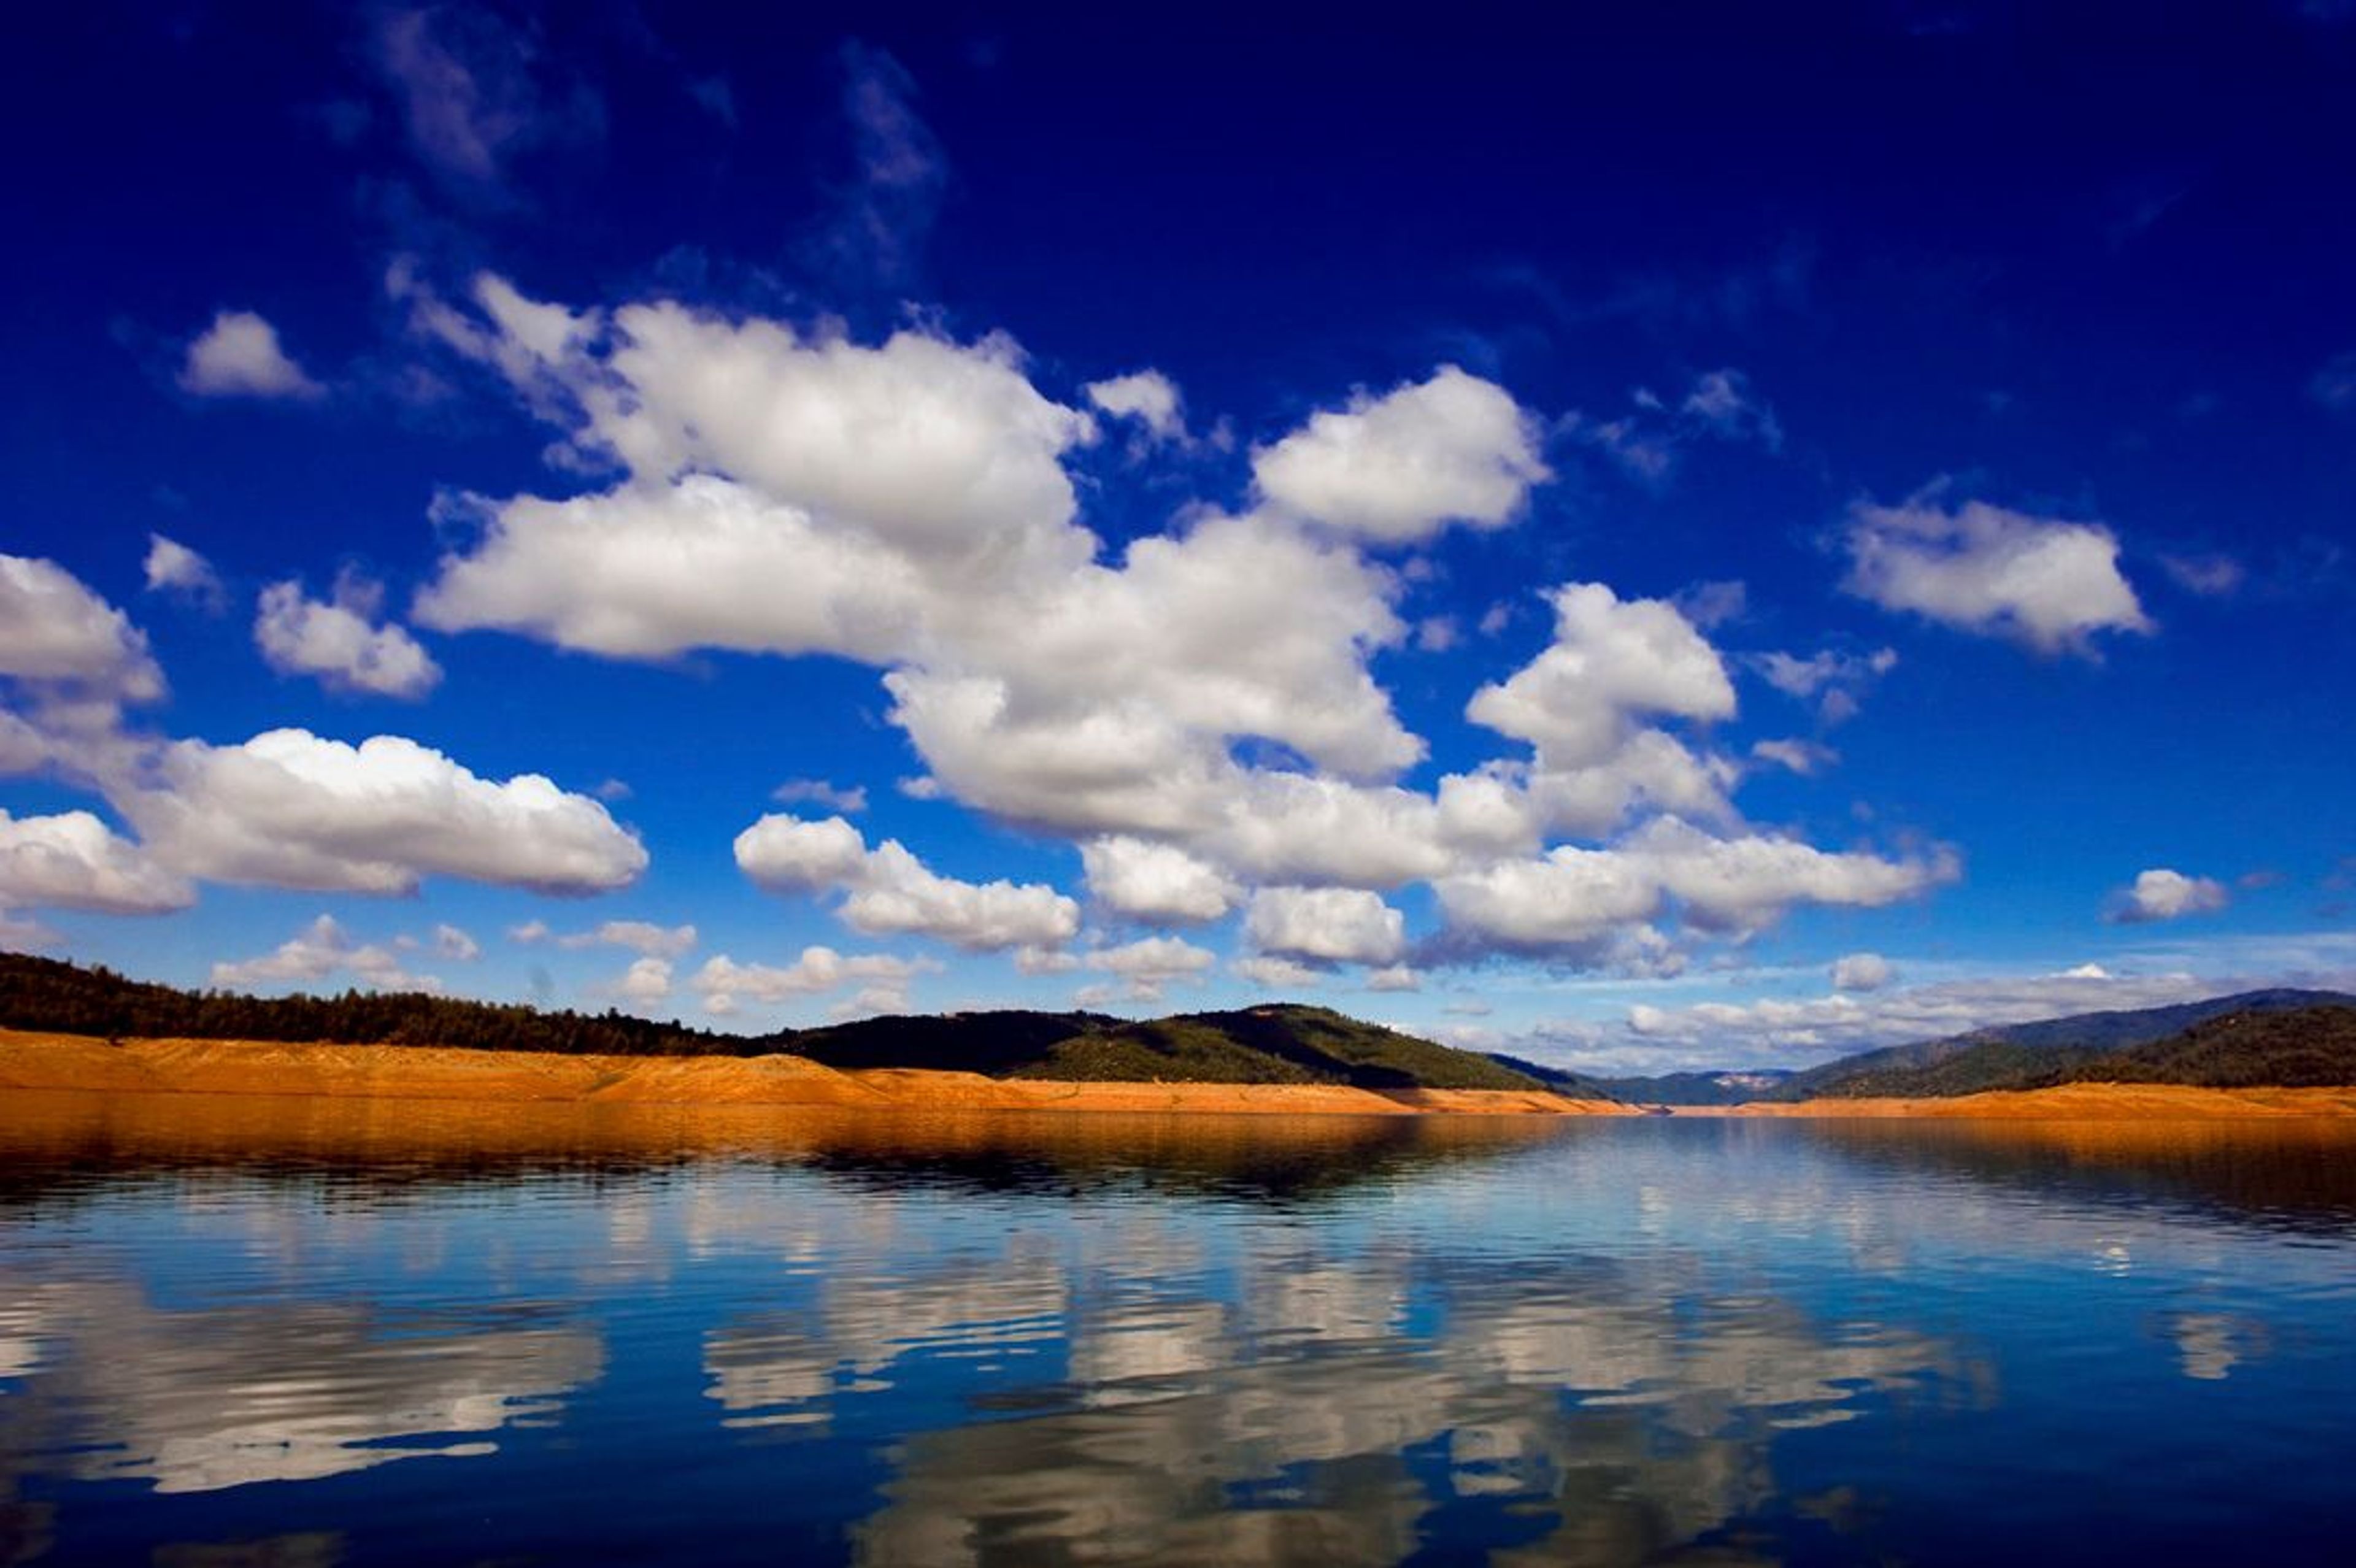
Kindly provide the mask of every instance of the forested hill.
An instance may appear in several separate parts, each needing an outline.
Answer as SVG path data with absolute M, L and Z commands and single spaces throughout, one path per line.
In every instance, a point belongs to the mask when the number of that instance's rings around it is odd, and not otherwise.
M 261 998 L 223 992 L 189 992 L 52 959 L 0 954 L 0 1027 L 108 1037 L 188 1038 L 642 1055 L 799 1055 L 841 1068 L 904 1067 L 975 1072 L 991 1076 L 1067 1080 L 1344 1084 L 1364 1088 L 1535 1089 L 1547 1086 L 1512 1067 L 1323 1008 L 1281 1005 L 1131 1022 L 1098 1014 L 1009 1011 L 881 1019 L 750 1038 L 610 1012 L 593 1015 L 403 993 L 347 992 L 337 997 Z
M 1844 1059 L 1788 1080 L 1773 1098 L 1932 1098 L 2087 1082 L 2154 1083 L 2214 1087 L 2319 1086 L 2356 1083 L 2356 995 L 2279 990 L 2250 993 L 2179 1008 L 2085 1016 L 1990 1030 Z

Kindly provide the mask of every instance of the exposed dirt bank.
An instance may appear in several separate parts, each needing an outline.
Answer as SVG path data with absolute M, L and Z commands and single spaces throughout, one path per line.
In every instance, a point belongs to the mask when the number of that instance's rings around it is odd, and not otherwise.
M 1676 1114 L 1847 1119 L 1893 1118 L 2026 1120 L 2141 1120 L 2356 1115 L 2356 1087 L 2218 1089 L 2158 1084 L 2076 1083 L 2029 1091 L 2003 1091 L 1953 1097 L 1912 1099 L 1827 1098 L 1788 1104 L 1751 1104 L 1722 1108 L 1679 1108 Z
M 844 1108 L 1302 1115 L 1626 1115 L 1630 1107 L 1538 1092 L 1444 1090 L 1371 1091 L 1343 1086 L 1097 1083 L 996 1080 L 971 1073 L 900 1069 L 842 1072 L 796 1057 L 651 1057 L 487 1051 L 438 1048 L 175 1040 L 107 1040 L 0 1029 L 0 1089 L 371 1097 L 475 1102 L 821 1106 Z

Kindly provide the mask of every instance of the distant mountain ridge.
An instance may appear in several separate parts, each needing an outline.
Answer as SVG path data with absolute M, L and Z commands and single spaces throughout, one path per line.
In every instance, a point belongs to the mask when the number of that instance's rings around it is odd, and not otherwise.
M 1783 1102 L 1821 1098 L 1934 1098 L 2073 1082 L 2118 1081 L 2242 1086 L 2356 1083 L 2356 1052 L 2342 1066 L 2329 1042 L 2356 1038 L 2356 994 L 2272 987 L 2153 1008 L 2103 1011 L 1983 1029 L 1949 1037 L 1863 1052 L 1791 1075 L 1770 1097 Z M 2327 1043 L 2312 1053 L 2298 1051 L 2293 1038 L 2302 1033 Z M 2308 1075 L 2294 1081 L 2262 1074 L 2294 1070 Z
M 190 992 L 53 959 L 0 954 L 0 1027 L 106 1037 L 183 1038 L 640 1055 L 796 1055 L 843 1069 L 910 1068 L 970 1072 L 991 1077 L 1104 1082 L 1339 1084 L 1365 1089 L 1469 1089 L 1527 1091 L 1558 1087 L 1515 1067 L 1321 1008 L 1280 1004 L 1132 1022 L 1100 1014 L 1012 1010 L 881 1019 L 742 1037 L 610 1011 L 594 1016 L 405 993 L 348 992 L 340 997 L 264 998 L 219 992 Z
M 1632 1104 L 1664 1105 L 1726 1105 L 1770 1096 L 1794 1075 L 1790 1070 L 1755 1069 L 1682 1072 L 1657 1075 L 1601 1078 L 1595 1081 L 1598 1087 L 1614 1097 Z

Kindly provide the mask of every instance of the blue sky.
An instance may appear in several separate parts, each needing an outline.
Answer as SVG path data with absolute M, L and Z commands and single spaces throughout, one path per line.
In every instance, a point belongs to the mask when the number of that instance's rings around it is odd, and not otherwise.
M 1451 16 L 1451 32 L 1075 8 L 632 7 L 91 5 L 36 21 L 5 67 L 16 241 L 5 251 L 7 526 L 0 577 L 0 935 L 147 977 L 265 991 L 401 984 L 758 1029 L 872 1012 L 1020 1005 L 1149 1013 L 1297 997 L 1468 1043 L 1605 1068 L 1781 1063 L 2006 1018 L 2178 999 L 2245 983 L 2355 979 L 2351 504 L 2356 494 L 2356 12 L 2340 5 L 1576 9 L 1547 27 Z

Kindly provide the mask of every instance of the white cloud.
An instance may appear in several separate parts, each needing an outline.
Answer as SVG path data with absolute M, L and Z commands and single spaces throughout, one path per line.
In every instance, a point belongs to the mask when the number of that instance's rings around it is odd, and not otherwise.
M 913 977 L 938 967 L 930 962 L 881 955 L 846 956 L 829 947 L 812 944 L 789 966 L 741 964 L 723 954 L 709 958 L 687 983 L 702 997 L 707 1010 L 725 1016 L 745 1001 L 772 1005 L 807 996 L 822 994 L 856 982 L 883 989 L 893 1004 L 872 1010 L 891 1011 L 905 1009 L 905 988 Z
M 226 588 L 210 562 L 197 551 L 161 534 L 150 532 L 150 547 L 144 564 L 146 590 L 174 593 L 215 611 L 226 608 Z
M 1232 973 L 1251 982 L 1264 991 L 1286 992 L 1318 988 L 1323 977 L 1318 969 L 1291 959 L 1268 955 L 1256 955 L 1234 961 L 1229 966 Z
M 563 792 L 541 775 L 521 774 L 502 783 L 478 777 L 444 755 L 402 737 L 380 735 L 356 746 L 284 728 L 231 747 L 179 740 L 158 750 L 149 777 L 115 783 L 110 795 L 163 864 L 205 880 L 316 890 L 392 893 L 410 892 L 428 874 L 567 893 L 605 892 L 634 881 L 648 863 L 644 848 L 594 799 Z
M 1515 949 L 1583 951 L 1624 936 L 1643 941 L 1646 926 L 1674 900 L 1686 926 L 1704 932 L 1741 935 L 1763 929 L 1797 903 L 1872 908 L 1920 894 L 1958 874 L 1953 856 L 1944 851 L 1921 859 L 1894 860 L 1862 852 L 1826 852 L 1798 840 L 1769 836 L 1715 837 L 1672 816 L 1650 820 L 1610 848 L 1558 847 L 1539 859 L 1505 862 L 1441 880 L 1434 885 L 1452 926 Z
M 600 945 L 615 945 L 633 950 L 647 957 L 678 959 L 693 948 L 698 940 L 698 929 L 691 923 L 669 928 L 637 920 L 609 920 L 589 931 L 558 937 L 557 945 L 573 950 Z
M 845 815 L 857 815 L 865 811 L 868 805 L 868 794 L 864 785 L 839 787 L 825 779 L 797 778 L 786 781 L 771 792 L 771 800 L 783 805 L 809 804 L 822 805 L 834 812 Z
M 698 648 L 835 656 L 873 666 L 926 772 L 902 787 L 1081 843 L 1091 891 L 1107 913 L 1153 922 L 1218 919 L 1254 887 L 1379 892 L 1535 859 L 1559 837 L 1602 839 L 1665 812 L 1740 839 L 1730 795 L 1745 769 L 1663 727 L 1730 718 L 1735 696 L 1719 654 L 1675 605 L 1575 583 L 1556 593 L 1557 644 L 1474 699 L 1474 718 L 1530 747 L 1410 790 L 1396 781 L 1428 754 L 1375 677 L 1373 661 L 1410 636 L 1398 608 L 1410 583 L 1366 553 L 1462 522 L 1507 523 L 1545 473 L 1535 422 L 1502 390 L 1456 370 L 1320 415 L 1256 453 L 1258 502 L 1238 516 L 1194 506 L 1115 552 L 1082 523 L 1066 459 L 1098 434 L 1096 419 L 1039 393 L 1015 345 L 997 336 L 965 344 L 915 326 L 872 347 L 761 319 L 720 319 L 669 302 L 581 312 L 527 300 L 496 277 L 478 280 L 466 309 L 444 304 L 407 273 L 394 280 L 419 328 L 499 371 L 532 410 L 567 431 L 561 467 L 620 471 L 603 491 L 466 502 L 477 524 L 419 599 L 416 622 L 437 629 L 501 628 L 608 656 L 665 660 Z M 979 889 L 937 877 L 896 845 L 873 849 L 849 822 L 781 816 L 755 824 L 738 842 L 740 865 L 765 887 L 835 896 L 854 929 L 926 931 L 972 945 L 1055 947 L 1077 933 L 1069 901 L 1052 888 L 1006 889 L 1026 915 L 986 919 Z M 1650 970 L 1682 961 L 1682 951 L 1641 924 L 1609 935 L 1615 963 Z M 803 780 L 787 803 L 850 808 Z M 1688 925 L 1735 930 L 1699 898 Z
M 461 928 L 444 923 L 435 925 L 433 935 L 434 945 L 437 954 L 456 962 L 471 962 L 479 957 L 481 951 L 480 945 L 473 936 Z
M 1078 933 L 1079 913 L 1076 902 L 1043 884 L 969 883 L 937 876 L 894 839 L 870 849 L 855 827 L 839 816 L 813 822 L 772 813 L 739 835 L 734 847 L 738 866 L 755 884 L 771 891 L 809 893 L 839 891 L 846 894 L 836 913 L 846 924 L 867 934 L 921 933 L 971 951 L 1060 946 Z
M 1419 972 L 1406 965 L 1395 965 L 1370 971 L 1365 977 L 1365 987 L 1370 991 L 1386 993 L 1414 992 L 1421 990 L 1422 977 Z
M 27 687 L 37 707 L 71 708 L 91 705 L 104 709 L 110 724 L 117 703 L 158 701 L 166 692 L 163 677 L 150 653 L 146 637 L 122 613 L 51 560 L 0 554 L 0 674 Z
M 1836 991 L 1843 992 L 1868 992 L 1881 989 L 1895 977 L 1897 970 L 1886 958 L 1876 953 L 1861 952 L 1841 956 L 1835 961 L 1831 970 L 1831 982 Z
M 1895 667 L 1900 660 L 1894 649 L 1884 647 L 1864 656 L 1837 649 L 1825 649 L 1804 658 L 1778 650 L 1748 656 L 1745 662 L 1775 689 L 1800 700 L 1846 694 L 1849 703 L 1841 710 L 1845 716 L 1853 714 L 1858 695 L 1873 681 Z
M 1159 999 L 1165 987 L 1173 982 L 1200 978 L 1217 962 L 1215 954 L 1175 937 L 1157 936 L 1088 954 L 1083 961 L 1087 967 L 1116 976 L 1125 983 L 1125 995 L 1130 1000 L 1151 1001 Z
M 1130 837 L 1116 837 L 1087 840 L 1081 848 L 1089 892 L 1107 907 L 1126 917 L 1158 923 L 1201 923 L 1217 919 L 1228 912 L 1241 896 L 1240 885 L 1221 869 L 1177 848 Z
M 1759 740 L 1751 749 L 1751 754 L 1759 760 L 1775 764 L 1801 776 L 1812 776 L 1837 763 L 1838 754 L 1822 744 L 1796 739 Z
M 65 908 L 119 913 L 156 913 L 186 908 L 194 902 L 195 892 L 186 879 L 157 864 L 141 847 L 114 834 L 101 819 L 84 810 L 39 816 L 15 816 L 0 808 L 0 910 Z
M 1512 860 L 1450 876 L 1434 884 L 1451 927 L 1507 948 L 1525 951 L 1566 950 L 1575 954 L 1601 945 L 1619 931 L 1651 921 L 1660 912 L 1664 901 L 1659 881 L 1629 858 L 1614 851 L 1560 845 L 1538 859 Z
M 551 928 L 544 921 L 534 919 L 509 927 L 506 933 L 509 940 L 526 945 L 535 944 L 549 939 L 552 933 Z
M 1965 631 L 2010 638 L 2042 653 L 2089 652 L 2093 635 L 2104 631 L 2147 633 L 2153 628 L 2117 567 L 2118 540 L 2102 525 L 2034 517 L 1972 500 L 1951 511 L 1929 493 L 1893 507 L 1860 503 L 1852 508 L 1846 543 L 1851 564 L 1843 589 L 1889 610 L 1912 613 Z
M 290 580 L 269 585 L 261 595 L 254 629 L 255 641 L 269 667 L 281 674 L 315 676 L 334 689 L 412 699 L 423 699 L 442 678 L 442 669 L 405 629 L 396 624 L 371 625 L 380 608 L 381 587 L 348 572 L 337 581 L 333 603 L 314 602 L 305 595 L 299 581 Z
M 177 381 L 184 390 L 195 396 L 308 400 L 323 396 L 326 389 L 304 371 L 284 350 L 273 325 L 252 312 L 222 310 L 205 331 L 189 343 Z
M 2219 881 L 2207 878 L 2189 877 L 2169 868 L 2143 869 L 2130 886 L 2117 891 L 2112 898 L 2107 917 L 2117 923 L 2138 923 L 2163 921 L 2222 910 L 2230 900 L 2226 890 Z
M 602 988 L 604 993 L 641 1009 L 653 1008 L 668 1000 L 672 991 L 674 966 L 669 958 L 646 955 L 633 961 L 623 975 Z
M 1159 370 L 1146 369 L 1087 384 L 1083 389 L 1092 405 L 1108 415 L 1138 419 L 1157 440 L 1183 440 L 1185 432 L 1181 396 L 1175 384 Z
M 1350 962 L 1386 965 L 1395 963 L 1405 950 L 1404 916 L 1376 894 L 1363 890 L 1270 887 L 1255 892 L 1247 914 L 1245 931 L 1251 946 L 1259 953 L 1329 962 Z
M 1802 903 L 1849 907 L 1876 907 L 1915 897 L 1959 876 L 1960 867 L 1951 851 L 1940 850 L 1922 859 L 1893 860 L 1866 852 L 1827 852 L 1796 839 L 1765 835 L 1719 838 L 1673 817 L 1662 817 L 1640 827 L 1622 846 L 1679 902 L 1686 923 L 1708 930 L 1749 933 L 1773 923 L 1788 907 Z
M 1557 613 L 1556 640 L 1537 659 L 1503 683 L 1483 687 L 1466 710 L 1474 722 L 1535 744 L 1553 765 L 1576 766 L 1600 762 L 1629 739 L 1636 714 L 1659 714 L 1704 720 L 1730 718 L 1735 711 L 1735 694 L 1717 652 L 1672 603 L 1658 600 L 1622 601 L 1602 583 L 1571 583 L 1548 595 Z
M 358 944 L 334 917 L 322 913 L 312 924 L 269 954 L 250 960 L 216 962 L 210 970 L 213 986 L 243 991 L 278 984 L 310 984 L 348 973 L 352 983 L 378 989 L 439 992 L 444 987 L 435 976 L 407 974 L 392 949 L 380 944 Z
M 1430 537 L 1452 521 L 1484 528 L 1502 527 L 1518 516 L 1533 485 L 1552 477 L 1541 455 L 1537 423 L 1501 388 L 1447 365 L 1424 382 L 1402 386 L 1377 399 L 1361 391 L 1341 411 L 1318 411 L 1302 429 L 1253 453 L 1254 477 L 1271 507 L 1340 531 L 1393 546 Z
M 741 833 L 734 842 L 734 859 L 744 875 L 764 891 L 785 893 L 818 893 L 857 883 L 865 874 L 868 847 L 856 827 L 840 816 L 812 821 L 783 814 L 769 814 Z

